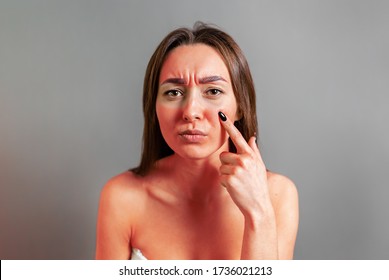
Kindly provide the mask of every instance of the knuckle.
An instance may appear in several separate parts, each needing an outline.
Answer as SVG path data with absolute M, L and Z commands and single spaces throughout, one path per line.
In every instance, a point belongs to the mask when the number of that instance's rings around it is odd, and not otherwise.
M 238 160 L 238 166 L 240 166 L 240 167 L 245 169 L 249 167 L 251 163 L 251 158 L 248 156 L 241 156 Z
M 237 176 L 241 175 L 243 170 L 242 167 L 238 166 L 234 166 L 236 167 L 233 167 L 232 174 L 235 174 L 233 175 Z
M 221 165 L 219 169 L 219 171 L 222 175 L 227 173 L 226 166 L 225 165 Z
M 237 166 L 244 167 L 245 163 L 244 156 L 241 156 L 237 158 Z
M 227 153 L 226 152 L 222 152 L 219 156 L 219 158 L 221 162 L 225 162 L 226 161 Z

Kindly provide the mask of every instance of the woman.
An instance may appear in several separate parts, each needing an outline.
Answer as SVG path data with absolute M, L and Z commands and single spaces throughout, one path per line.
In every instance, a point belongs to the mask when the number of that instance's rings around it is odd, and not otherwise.
M 113 178 L 104 186 L 101 194 L 98 217 L 96 259 L 292 259 L 298 224 L 298 198 L 295 186 L 288 178 L 267 170 L 262 160 L 256 141 L 257 126 L 254 88 L 248 64 L 240 49 L 231 37 L 219 29 L 203 24 L 196 24 L 193 30 L 180 28 L 167 35 L 156 49 L 147 67 L 144 84 L 143 106 L 145 121 L 142 157 L 140 165 Z

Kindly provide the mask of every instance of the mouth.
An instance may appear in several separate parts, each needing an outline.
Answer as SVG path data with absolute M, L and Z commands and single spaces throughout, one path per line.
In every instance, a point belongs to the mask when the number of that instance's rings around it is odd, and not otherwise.
M 186 142 L 189 143 L 199 143 L 203 141 L 204 141 L 207 136 L 208 135 L 204 132 L 200 130 L 186 130 L 179 132 L 179 136 Z

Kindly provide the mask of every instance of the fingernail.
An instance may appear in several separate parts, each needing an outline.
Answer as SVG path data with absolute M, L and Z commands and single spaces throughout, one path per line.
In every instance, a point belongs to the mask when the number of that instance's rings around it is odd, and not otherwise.
M 220 110 L 218 113 L 218 114 L 220 118 L 223 122 L 227 120 L 227 118 L 224 113 L 223 114 Z

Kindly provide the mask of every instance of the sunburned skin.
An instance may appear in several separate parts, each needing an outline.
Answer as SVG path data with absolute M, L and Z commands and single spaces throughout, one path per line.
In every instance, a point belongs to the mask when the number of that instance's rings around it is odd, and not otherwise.
M 114 177 L 104 187 L 100 198 L 96 255 L 96 259 L 127 259 L 133 257 L 155 259 L 292 259 L 298 224 L 298 195 L 293 182 L 281 175 L 268 171 L 263 161 L 254 134 L 246 141 L 234 123 L 240 116 L 228 69 L 223 59 L 215 49 L 205 44 L 180 45 L 169 52 L 159 74 L 160 79 L 155 106 L 159 127 L 164 139 L 172 150 L 172 154 L 158 159 L 144 177 L 129 171 Z M 235 144 L 236 152 L 230 152 L 228 137 Z
M 227 134 L 220 124 L 217 112 L 222 111 L 232 120 L 237 120 L 237 106 L 235 97 L 232 87 L 228 70 L 223 60 L 217 52 L 212 48 L 203 44 L 181 46 L 173 50 L 168 56 L 161 70 L 159 87 L 156 105 L 156 110 L 162 134 L 168 145 L 179 155 L 185 158 L 207 158 L 221 148 L 226 149 Z

